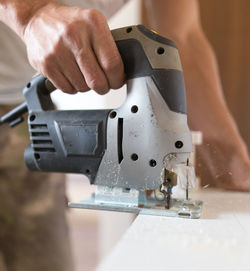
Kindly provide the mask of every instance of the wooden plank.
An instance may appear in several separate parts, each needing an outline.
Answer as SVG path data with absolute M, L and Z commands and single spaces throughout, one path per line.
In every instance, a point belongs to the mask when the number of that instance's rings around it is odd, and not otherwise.
M 204 209 L 201 219 L 195 220 L 139 215 L 135 221 L 107 258 L 102 263 L 97 270 L 100 271 L 151 270 L 176 270 L 195 271 L 201 270 L 205 271 L 218 270 L 225 270 L 229 271 L 238 270 L 244 271 L 249 269 L 249 263 L 248 259 L 250 251 L 250 199 L 249 194 L 245 193 L 222 192 L 217 190 L 208 190 L 193 194 L 191 198 L 202 199 L 204 202 Z

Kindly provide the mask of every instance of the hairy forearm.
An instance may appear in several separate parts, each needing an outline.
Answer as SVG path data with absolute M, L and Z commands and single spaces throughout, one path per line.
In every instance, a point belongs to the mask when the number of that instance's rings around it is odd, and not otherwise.
M 234 120 L 226 104 L 221 85 L 219 75 L 216 59 L 212 49 L 201 30 L 190 31 L 185 40 L 179 44 L 179 49 L 181 56 L 187 91 L 187 96 L 189 119 L 189 123 L 192 130 L 202 130 L 205 140 L 210 141 L 219 141 L 223 144 L 231 147 L 235 152 L 240 151 L 245 152 L 246 150 L 245 145 L 242 140 Z
M 191 32 L 184 43 L 179 45 L 187 91 L 188 115 L 189 125 L 192 130 L 198 130 L 203 132 L 203 144 L 198 150 L 198 160 L 197 173 L 201 176 L 203 184 L 211 184 L 225 188 L 246 191 L 250 190 L 249 176 L 250 172 L 250 161 L 246 145 L 239 132 L 236 124 L 225 102 L 219 77 L 217 62 L 212 49 L 205 37 L 202 31 Z
M 38 10 L 44 6 L 50 3 L 54 3 L 56 1 L 52 0 L 0 0 L 0 20 L 11 28 L 12 28 L 22 39 L 24 34 L 25 28 L 31 18 L 37 11 Z
M 197 130 L 203 132 L 203 143 L 198 149 L 197 165 L 196 169 L 201 178 L 203 184 L 210 184 L 224 188 L 246 191 L 250 191 L 250 161 L 246 146 L 240 135 L 235 122 L 226 104 L 221 85 L 219 75 L 216 59 L 212 49 L 201 28 L 199 18 L 199 9 L 197 0 L 148 0 L 145 12 L 144 22 L 148 22 L 149 26 L 163 35 L 175 41 L 178 47 L 181 58 L 186 87 L 188 110 L 188 119 L 189 125 L 192 130 Z

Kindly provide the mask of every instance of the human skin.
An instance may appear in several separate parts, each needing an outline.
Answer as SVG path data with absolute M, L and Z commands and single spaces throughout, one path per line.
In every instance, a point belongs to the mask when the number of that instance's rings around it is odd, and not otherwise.
M 63 5 L 51 0 L 0 0 L 0 20 L 10 27 L 22 38 L 26 45 L 29 61 L 34 68 L 52 81 L 55 86 L 65 92 L 70 93 L 82 92 L 92 89 L 101 94 L 105 94 L 111 88 L 116 89 L 122 86 L 124 82 L 124 72 L 123 63 L 104 16 L 96 10 L 85 9 L 76 7 L 71 7 Z
M 187 93 L 188 120 L 191 130 L 197 131 L 201 131 L 203 135 L 203 143 L 201 147 L 198 147 L 198 157 L 196 169 L 201 178 L 203 185 L 208 185 L 215 186 L 232 190 L 246 191 L 250 191 L 250 161 L 246 146 L 240 135 L 235 122 L 227 107 L 223 93 L 216 60 L 212 49 L 203 32 L 200 22 L 198 0 L 146 0 L 145 5 L 146 19 L 149 26 L 161 34 L 175 41 L 178 47 L 181 58 Z

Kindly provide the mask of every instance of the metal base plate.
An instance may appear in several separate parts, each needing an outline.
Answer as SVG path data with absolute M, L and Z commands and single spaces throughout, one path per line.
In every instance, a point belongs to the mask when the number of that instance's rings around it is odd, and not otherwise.
M 187 200 L 179 199 L 171 199 L 170 209 L 165 209 L 167 204 L 165 200 L 163 201 L 158 201 L 153 197 L 144 195 L 139 197 L 139 202 L 138 206 L 122 204 L 115 202 L 100 202 L 95 200 L 95 194 L 91 194 L 93 195 L 88 199 L 75 203 L 69 202 L 68 206 L 72 208 L 78 208 L 89 209 L 102 210 L 122 212 L 126 212 L 140 214 L 160 216 L 175 217 L 196 218 L 200 218 L 201 213 L 202 209 L 202 201 L 197 200 L 193 201 L 191 199 Z

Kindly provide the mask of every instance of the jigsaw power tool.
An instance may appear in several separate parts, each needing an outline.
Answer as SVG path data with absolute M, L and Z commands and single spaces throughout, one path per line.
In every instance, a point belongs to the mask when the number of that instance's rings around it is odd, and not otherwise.
M 77 173 L 87 175 L 91 184 L 97 185 L 96 191 L 89 199 L 76 203 L 69 203 L 70 207 L 95 209 L 130 212 L 148 214 L 196 218 L 200 216 L 202 205 L 201 201 L 192 201 L 188 196 L 188 190 L 195 177 L 192 166 L 189 165 L 189 156 L 192 151 L 192 145 L 191 134 L 187 124 L 185 88 L 180 59 L 175 43 L 146 28 L 142 25 L 114 29 L 112 33 L 124 63 L 125 71 L 127 78 L 127 98 L 121 107 L 111 110 L 73 110 L 69 111 L 55 110 L 50 95 L 55 88 L 46 78 L 41 75 L 34 77 L 23 90 L 26 101 L 2 117 L 0 123 L 7 123 L 11 126 L 15 126 L 23 120 L 22 115 L 28 111 L 28 121 L 31 144 L 26 148 L 24 156 L 27 167 L 31 170 L 35 170 L 51 172 Z M 180 199 L 171 197 L 172 189 L 177 183 L 186 189 L 186 198 Z

